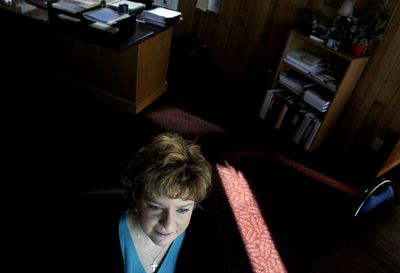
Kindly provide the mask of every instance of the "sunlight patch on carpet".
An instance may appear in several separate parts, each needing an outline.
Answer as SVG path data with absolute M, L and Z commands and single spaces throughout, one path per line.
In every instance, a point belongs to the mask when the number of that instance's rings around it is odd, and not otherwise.
M 287 271 L 282 261 L 266 224 L 263 218 L 259 207 L 252 193 L 248 183 L 243 174 L 229 165 L 225 166 L 217 164 L 217 170 L 231 207 L 250 261 L 254 273 L 282 273 Z
M 152 111 L 145 113 L 145 116 L 152 121 L 162 128 L 166 129 L 166 130 L 184 135 L 193 134 L 221 134 L 226 132 L 222 128 L 214 124 L 189 113 L 174 106 L 167 105 L 156 109 Z

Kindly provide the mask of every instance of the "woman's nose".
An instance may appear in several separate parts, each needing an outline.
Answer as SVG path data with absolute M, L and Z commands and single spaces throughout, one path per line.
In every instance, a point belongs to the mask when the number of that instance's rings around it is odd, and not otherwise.
M 175 219 L 175 217 L 173 213 L 166 211 L 163 214 L 161 220 L 160 218 L 160 222 L 166 230 L 166 231 L 170 231 L 173 226 Z

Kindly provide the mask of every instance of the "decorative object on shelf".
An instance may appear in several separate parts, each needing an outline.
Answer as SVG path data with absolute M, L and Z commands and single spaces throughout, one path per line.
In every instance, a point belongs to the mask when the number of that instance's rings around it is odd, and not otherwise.
M 330 38 L 327 41 L 326 46 L 331 48 L 335 50 L 338 50 L 341 43 L 341 41 Z
M 331 48 L 335 50 L 338 50 L 340 45 L 341 45 L 342 41 L 344 38 L 344 30 L 342 29 L 337 25 L 332 25 L 334 26 L 329 27 L 326 34 L 325 34 L 327 38 L 326 46 Z
M 351 17 L 353 14 L 354 4 L 352 0 L 345 0 L 339 9 L 338 8 L 337 14 L 344 17 Z
M 301 29 L 306 33 L 313 39 L 321 43 L 324 43 L 325 41 L 322 37 L 325 32 L 326 32 L 326 28 L 328 20 L 327 16 L 323 14 L 320 10 L 314 9 L 310 9 L 305 11 L 301 25 Z
M 351 18 L 353 14 L 354 5 L 352 0 L 345 0 L 337 11 L 337 16 L 333 20 L 330 25 L 325 34 L 327 41 L 326 46 L 327 46 L 335 50 L 339 50 L 339 47 L 344 47 L 348 42 L 348 38 L 351 26 L 350 21 L 351 23 Z
M 353 52 L 353 54 L 359 54 L 364 55 L 367 47 L 382 40 L 383 40 L 385 28 L 387 23 L 390 18 L 390 14 L 389 10 L 386 6 L 382 0 L 375 1 L 357 18 L 354 17 L 350 18 L 351 25 L 349 33 L 352 45 L 360 44 L 364 46 L 355 46 L 359 50 L 361 49 L 365 52 L 359 51 Z
M 354 57 L 361 57 L 365 56 L 368 46 L 367 44 L 363 43 L 355 43 L 357 44 L 352 44 L 350 49 L 353 56 Z
M 327 29 L 326 33 L 324 34 L 327 40 L 326 46 L 327 46 L 335 50 L 339 50 L 339 47 L 343 48 L 348 43 L 348 39 L 351 25 L 350 22 L 350 17 L 345 17 L 338 15 L 332 22 L 330 27 L 328 28 Z

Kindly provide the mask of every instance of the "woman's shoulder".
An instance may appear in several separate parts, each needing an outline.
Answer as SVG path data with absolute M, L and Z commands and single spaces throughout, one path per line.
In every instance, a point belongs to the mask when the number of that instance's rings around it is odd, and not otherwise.
M 119 243 L 118 232 L 118 224 L 124 212 L 129 208 L 129 204 L 122 195 L 122 191 L 108 190 L 98 190 L 78 194 L 72 198 L 70 204 L 63 215 L 65 219 L 66 224 L 65 228 L 68 235 L 64 242 L 69 245 L 70 253 L 69 255 L 70 259 L 69 263 L 73 265 L 79 265 L 75 268 L 83 270 L 78 272 L 123 272 L 122 256 Z
M 190 225 L 186 231 L 185 239 L 182 246 L 177 265 L 177 269 L 176 273 L 183 272 L 230 272 L 230 257 L 223 229 L 216 215 L 211 211 L 205 208 L 197 208 L 193 213 Z

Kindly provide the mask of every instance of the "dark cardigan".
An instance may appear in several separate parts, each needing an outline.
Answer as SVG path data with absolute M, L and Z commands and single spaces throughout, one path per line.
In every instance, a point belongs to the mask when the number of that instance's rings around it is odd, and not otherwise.
M 67 232 L 69 236 L 66 243 L 71 250 L 65 257 L 66 263 L 72 272 L 120 273 L 124 272 L 121 252 L 118 235 L 118 225 L 122 212 L 130 206 L 122 199 L 96 197 L 82 198 L 68 209 L 68 227 Z M 178 258 L 175 273 L 218 272 L 218 273 L 231 272 L 231 264 L 226 241 L 220 224 L 216 216 L 205 208 L 196 208 L 193 213 L 192 218 L 186 233 Z

